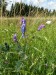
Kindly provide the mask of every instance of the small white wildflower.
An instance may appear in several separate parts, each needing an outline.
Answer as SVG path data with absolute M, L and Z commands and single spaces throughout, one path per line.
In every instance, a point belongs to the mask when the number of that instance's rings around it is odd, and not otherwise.
M 51 24 L 51 21 L 47 21 L 46 24 Z

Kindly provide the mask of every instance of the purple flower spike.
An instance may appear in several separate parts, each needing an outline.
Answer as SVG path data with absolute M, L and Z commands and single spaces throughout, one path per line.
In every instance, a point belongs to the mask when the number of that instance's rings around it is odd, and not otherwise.
M 17 35 L 15 33 L 13 37 L 14 42 L 17 42 Z
M 22 25 L 21 27 L 22 37 L 24 38 L 25 37 L 26 25 L 26 19 L 25 21 L 24 16 L 21 21 Z
M 46 26 L 42 24 L 38 27 L 38 30 L 40 30 Z

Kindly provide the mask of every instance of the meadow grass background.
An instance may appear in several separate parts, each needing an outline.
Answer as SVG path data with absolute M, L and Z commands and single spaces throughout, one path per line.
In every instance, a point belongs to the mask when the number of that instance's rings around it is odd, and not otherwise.
M 26 18 L 26 24 L 27 22 L 26 31 L 26 38 L 22 38 L 21 35 L 21 28 L 20 19 L 22 18 L 2 18 L 2 22 L 0 18 L 0 75 L 56 75 L 56 19 L 54 18 L 32 18 L 28 17 L 30 18 Z M 13 36 L 16 32 L 17 36 L 17 38 L 19 43 L 18 44 L 13 41 Z M 10 50 L 5 51 L 5 47 L 4 43 L 7 42 L 9 44 L 10 48 Z M 39 25 L 41 24 L 44 24 L 45 26 L 45 28 L 44 28 L 39 31 L 37 30 Z M 49 25 L 47 25 L 46 22 L 47 20 L 51 20 L 53 22 Z

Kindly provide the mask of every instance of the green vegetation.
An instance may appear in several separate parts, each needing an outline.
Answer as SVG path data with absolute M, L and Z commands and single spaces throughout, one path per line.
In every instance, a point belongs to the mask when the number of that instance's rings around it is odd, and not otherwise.
M 21 35 L 21 29 L 20 20 L 15 18 L 13 20 L 12 18 L 8 19 L 4 18 L 6 19 L 2 19 L 2 22 L 1 19 L 0 18 L 1 23 L 0 21 L 0 75 L 56 75 L 56 19 L 53 19 L 52 17 L 51 21 L 52 19 L 52 23 L 49 25 L 46 24 L 46 21 L 50 19 L 44 19 L 42 18 L 43 19 L 29 18 L 30 19 L 26 18 L 27 24 L 26 38 L 22 38 Z M 17 34 L 17 38 L 19 43 L 15 43 L 13 40 L 13 34 L 17 33 L 15 34 Z M 39 25 L 42 24 L 40 23 L 45 24 L 45 28 L 44 28 L 40 31 L 37 30 Z M 5 44 L 6 43 L 8 44 L 6 47 Z M 9 45 L 9 47 L 7 46 Z

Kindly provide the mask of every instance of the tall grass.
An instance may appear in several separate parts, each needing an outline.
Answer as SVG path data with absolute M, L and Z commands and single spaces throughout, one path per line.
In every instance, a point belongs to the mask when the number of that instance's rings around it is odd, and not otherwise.
M 48 25 L 45 23 L 47 19 L 39 19 L 41 18 L 33 19 L 32 18 L 28 19 L 26 18 L 27 23 L 26 38 L 22 38 L 21 35 L 21 29 L 20 20 L 16 19 L 11 19 L 12 18 L 8 19 L 4 19 L 2 20 L 2 24 L 0 24 L 0 75 L 56 75 L 56 21 L 55 19 L 51 19 L 52 21 L 53 22 L 49 25 Z M 38 26 L 42 23 L 46 24 L 45 25 L 45 29 L 44 27 L 43 29 L 39 31 L 37 30 Z M 19 43 L 15 43 L 13 40 L 13 34 L 17 33 L 15 34 L 17 34 L 17 38 Z M 7 42 L 10 48 L 10 50 L 5 51 L 5 47 L 4 43 Z

